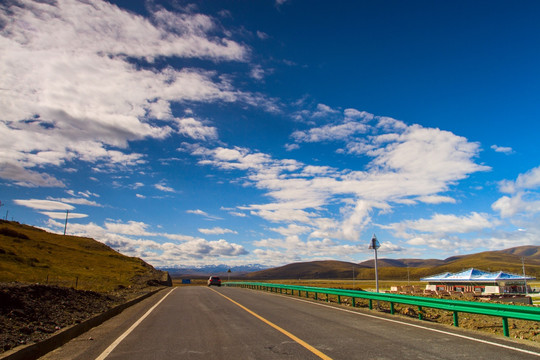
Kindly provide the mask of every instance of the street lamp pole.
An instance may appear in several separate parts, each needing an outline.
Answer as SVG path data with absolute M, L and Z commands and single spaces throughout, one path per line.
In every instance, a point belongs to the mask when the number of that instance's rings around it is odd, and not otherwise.
M 352 275 L 353 279 L 353 291 L 355 288 L 355 278 L 354 269 L 354 265 L 352 268 L 352 272 L 353 276 Z
M 379 284 L 378 277 L 377 258 L 377 250 L 380 246 L 380 245 L 375 234 L 374 233 L 370 243 L 369 248 L 374 250 L 374 254 L 375 272 L 376 288 L 376 292 L 379 293 Z

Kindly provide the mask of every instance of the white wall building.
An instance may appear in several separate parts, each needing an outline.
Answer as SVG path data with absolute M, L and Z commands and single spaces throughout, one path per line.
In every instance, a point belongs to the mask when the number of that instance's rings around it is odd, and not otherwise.
M 451 293 L 454 292 L 485 294 L 514 294 L 531 292 L 530 286 L 526 282 L 537 278 L 505 273 L 501 271 L 492 273 L 472 268 L 461 272 L 453 273 L 448 272 L 428 277 L 421 278 L 420 281 L 428 282 L 425 289 L 437 292 L 446 291 Z

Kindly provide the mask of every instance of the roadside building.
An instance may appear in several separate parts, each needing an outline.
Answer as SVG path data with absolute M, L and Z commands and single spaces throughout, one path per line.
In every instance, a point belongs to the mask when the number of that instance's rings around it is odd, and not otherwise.
M 524 276 L 502 272 L 488 272 L 472 268 L 458 273 L 452 273 L 448 272 L 432 276 L 421 278 L 420 281 L 427 282 L 426 291 L 438 293 L 444 292 L 453 293 L 472 293 L 484 295 L 501 294 L 522 294 L 531 292 L 531 288 L 526 282 L 531 280 L 535 280 L 535 277 Z

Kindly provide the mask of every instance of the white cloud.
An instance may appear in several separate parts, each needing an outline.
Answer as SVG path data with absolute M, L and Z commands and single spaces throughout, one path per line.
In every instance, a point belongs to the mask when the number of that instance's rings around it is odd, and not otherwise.
M 513 149 L 510 147 L 503 147 L 495 145 L 492 145 L 491 148 L 492 149 L 496 152 L 507 154 L 511 154 L 514 153 Z
M 207 213 L 199 209 L 195 209 L 197 210 L 187 210 L 186 213 L 197 214 L 195 215 L 210 216 Z
M 493 224 L 487 215 L 474 212 L 467 216 L 458 216 L 451 214 L 435 214 L 429 219 L 408 220 L 398 223 L 388 225 L 388 227 L 394 230 L 398 236 L 408 238 L 413 238 L 417 235 L 408 235 L 421 233 L 436 234 L 441 238 L 449 234 L 461 234 L 477 232 L 492 228 Z
M 198 231 L 206 235 L 220 235 L 229 233 L 232 234 L 237 234 L 237 232 L 233 230 L 217 227 L 213 227 L 215 228 L 209 229 L 199 228 Z
M 510 197 L 505 195 L 492 204 L 492 209 L 499 212 L 501 217 L 506 218 L 512 217 L 518 214 L 528 215 L 532 215 L 540 212 L 540 200 L 534 200 L 539 197 L 534 197 L 531 199 L 524 193 L 520 192 Z
M 297 131 L 292 134 L 292 136 L 296 142 L 315 142 L 330 141 L 343 140 L 353 135 L 365 133 L 368 129 L 365 124 L 351 121 L 350 122 L 334 125 L 328 125 L 318 128 L 313 128 L 307 131 Z
M 310 237 L 356 241 L 365 227 L 372 222 L 372 212 L 391 212 L 394 204 L 405 205 L 414 205 L 420 202 L 435 204 L 457 202 L 448 194 L 454 184 L 475 172 L 489 170 L 487 166 L 477 164 L 473 161 L 480 151 L 478 144 L 446 131 L 414 125 L 408 126 L 400 121 L 385 117 L 379 117 L 352 109 L 346 109 L 348 122 L 358 124 L 369 136 L 352 131 L 342 135 L 336 136 L 324 126 L 305 131 L 303 135 L 322 133 L 321 137 L 308 137 L 315 142 L 332 138 L 350 144 L 364 143 L 365 151 L 357 154 L 372 159 L 369 163 L 358 163 L 365 166 L 363 170 L 349 169 L 338 170 L 325 166 L 314 166 L 291 159 L 274 159 L 270 155 L 238 147 L 231 148 L 217 147 L 212 149 L 197 145 L 184 145 L 184 150 L 199 158 L 199 164 L 213 166 L 225 170 L 245 170 L 244 185 L 251 185 L 263 191 L 271 199 L 270 203 L 241 205 L 237 208 L 272 222 L 291 223 L 312 228 Z M 339 206 L 333 213 L 340 213 L 341 217 L 329 221 L 324 214 L 333 205 Z M 338 129 L 339 123 L 331 126 Z M 475 215 L 472 220 L 480 220 Z
M 59 201 L 48 200 L 30 199 L 26 200 L 20 199 L 13 200 L 15 204 L 28 207 L 33 209 L 42 210 L 72 210 L 76 207 Z
M 211 215 L 199 209 L 195 209 L 197 210 L 187 210 L 186 213 L 193 214 L 197 215 L 202 216 L 209 220 L 221 220 L 221 218 L 220 217 Z
M 316 108 L 316 109 L 312 114 L 311 116 L 315 118 L 328 116 L 332 114 L 336 114 L 340 111 L 331 108 L 330 106 L 323 104 L 319 103 Z
M 290 224 L 286 227 L 271 228 L 269 229 L 284 236 L 286 236 L 299 235 L 308 232 L 311 228 L 306 226 L 302 226 L 295 224 Z
M 540 188 L 540 167 L 536 167 L 523 174 L 519 174 L 515 181 L 505 180 L 499 182 L 499 190 L 504 193 L 510 194 L 510 196 L 503 196 L 492 204 L 492 209 L 499 212 L 502 218 L 509 218 L 518 215 L 529 217 L 534 215 L 540 212 L 540 195 L 537 190 Z
M 523 174 L 519 174 L 515 181 L 508 180 L 504 180 L 499 183 L 499 188 L 501 192 L 506 193 L 514 193 L 526 190 L 532 190 L 540 188 L 540 167 L 536 167 Z
M 409 127 L 394 141 L 369 153 L 375 157 L 371 164 L 373 166 L 389 172 L 394 171 L 409 175 L 414 174 L 415 181 L 420 181 L 424 178 L 435 185 L 463 179 L 470 173 L 489 170 L 489 167 L 476 164 L 471 160 L 479 153 L 479 144 L 468 142 L 465 138 L 455 135 L 449 132 L 431 128 L 424 128 L 418 125 L 414 125 Z
M 400 253 L 404 252 L 408 250 L 401 246 L 390 242 L 381 242 L 380 247 L 378 250 L 381 253 Z
M 5 163 L 0 164 L 0 177 L 9 180 L 13 181 L 15 185 L 26 187 L 66 187 L 63 182 L 48 174 L 27 169 L 23 166 L 12 161 L 9 154 L 6 152 L 4 156 L 0 155 L 0 160 Z M 0 122 L 0 137 L 4 134 L 2 130 L 2 125 Z M 6 131 L 5 135 L 8 135 Z
M 230 211 L 229 214 L 230 214 L 237 217 L 246 217 L 248 216 L 244 213 L 232 211 Z
M 366 252 L 366 249 L 350 245 L 337 243 L 329 239 L 303 241 L 296 235 L 291 235 L 281 239 L 269 238 L 256 241 L 253 244 L 259 248 L 252 252 L 259 257 L 264 263 L 277 264 L 281 264 L 295 260 L 308 258 L 311 260 L 322 259 L 326 259 L 335 257 L 352 259 L 355 254 Z
M 446 196 L 435 195 L 432 195 L 428 196 L 421 196 L 417 198 L 420 201 L 424 203 L 431 204 L 451 203 L 455 203 L 456 202 L 453 198 Z
M 140 188 L 144 186 L 144 183 L 138 182 L 137 182 L 132 185 L 132 189 L 136 189 Z
M 165 185 L 162 183 L 157 183 L 159 184 L 155 184 L 154 187 L 155 188 L 158 190 L 165 192 L 177 192 L 172 188 L 170 187 Z
M 287 151 L 292 151 L 300 148 L 301 147 L 297 144 L 293 143 L 294 144 L 285 144 L 285 146 L 284 146 Z
M 374 119 L 374 115 L 365 111 L 360 111 L 356 109 L 352 108 L 349 108 L 344 110 L 345 121 L 350 121 L 358 119 L 362 119 L 366 121 L 370 121 Z
M 91 206 L 96 207 L 100 207 L 104 206 L 94 201 L 86 199 L 87 198 L 48 198 L 49 200 L 58 201 L 65 203 L 73 204 Z
M 216 129 L 193 119 L 173 119 L 170 102 L 198 101 L 203 102 L 241 102 L 275 111 L 276 105 L 261 95 L 237 91 L 228 80 L 212 71 L 194 69 L 156 68 L 153 61 L 160 57 L 202 58 L 217 61 L 247 61 L 250 49 L 219 34 L 219 29 L 211 17 L 194 13 L 173 13 L 161 8 L 153 9 L 149 18 L 133 14 L 105 1 L 82 2 L 73 0 L 63 0 L 55 2 L 38 2 L 23 0 L 0 7 L 0 21 L 4 25 L 0 35 L 0 73 L 6 74 L 0 78 L 0 107 L 2 111 L 0 118 L 0 177 L 11 181 L 20 186 L 64 187 L 64 182 L 47 173 L 46 166 L 59 167 L 75 159 L 97 164 L 95 170 L 110 171 L 116 166 L 129 167 L 146 163 L 144 155 L 130 152 L 128 146 L 130 141 L 148 138 L 163 139 L 175 131 L 196 140 L 211 140 L 217 137 Z M 147 65 L 137 67 L 130 58 Z
M 386 204 L 363 200 L 357 200 L 356 204 L 352 207 L 346 207 L 341 210 L 344 214 L 344 219 L 334 236 L 340 238 L 355 241 L 359 240 L 359 232 L 366 227 L 365 226 L 371 222 L 370 214 L 374 208 L 384 208 L 388 206 Z
M 264 79 L 266 71 L 259 65 L 254 65 L 256 66 L 253 66 L 250 72 L 250 75 L 253 79 L 258 80 L 260 81 Z
M 140 222 L 132 221 L 124 222 L 119 221 L 115 222 L 106 222 L 104 228 L 94 223 L 84 224 L 71 223 L 68 227 L 68 234 L 93 238 L 110 246 L 116 250 L 126 255 L 139 257 L 155 266 L 163 267 L 180 265 L 187 266 L 207 265 L 225 257 L 233 260 L 249 253 L 243 246 L 235 243 L 230 243 L 224 240 L 210 241 L 180 234 L 163 234 L 150 232 L 146 230 L 150 225 Z M 48 223 L 51 231 L 63 231 L 64 224 L 51 219 Z M 158 239 L 160 237 L 182 241 L 181 243 L 164 242 Z M 153 237 L 150 240 L 144 237 Z
M 193 139 L 206 141 L 207 140 L 214 140 L 218 138 L 217 129 L 214 127 L 206 126 L 201 122 L 193 118 L 185 118 L 181 119 L 176 119 L 178 126 L 178 132 Z
M 85 218 L 89 216 L 87 214 L 77 213 L 72 213 L 66 214 L 66 212 L 62 212 L 42 211 L 38 211 L 42 214 L 47 216 L 52 219 L 59 219 L 61 220 L 66 219 L 66 215 L 68 215 L 68 219 L 72 219 Z
M 117 222 L 105 222 L 105 230 L 115 233 L 127 235 L 146 236 L 156 236 L 157 234 L 152 232 L 148 232 L 147 229 L 149 225 L 142 222 L 132 221 L 128 221 L 127 223 Z
M 269 35 L 267 33 L 257 30 L 256 33 L 257 37 L 262 40 L 265 40 L 269 38 Z

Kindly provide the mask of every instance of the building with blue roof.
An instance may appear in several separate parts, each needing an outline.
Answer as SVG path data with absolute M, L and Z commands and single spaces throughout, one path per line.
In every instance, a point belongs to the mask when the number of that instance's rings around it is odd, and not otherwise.
M 437 292 L 448 292 L 452 293 L 457 292 L 466 293 L 491 294 L 506 294 L 527 293 L 531 291 L 530 287 L 526 282 L 537 279 L 534 277 L 524 276 L 502 272 L 503 271 L 493 272 L 488 272 L 472 268 L 460 272 L 454 273 L 447 272 L 440 274 L 422 278 L 419 281 L 428 282 L 425 290 Z

